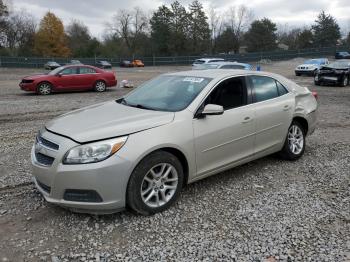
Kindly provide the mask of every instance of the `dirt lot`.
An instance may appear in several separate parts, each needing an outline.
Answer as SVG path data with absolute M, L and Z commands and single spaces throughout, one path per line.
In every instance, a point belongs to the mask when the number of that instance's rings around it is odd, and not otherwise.
M 319 125 L 314 134 L 308 138 L 306 151 L 303 158 L 295 162 L 286 162 L 270 156 L 190 185 L 184 189 L 178 202 L 169 210 L 151 217 L 136 216 L 128 212 L 105 216 L 94 216 L 74 213 L 46 203 L 31 182 L 30 149 L 37 131 L 45 122 L 62 113 L 99 102 L 115 99 L 130 90 L 117 87 L 102 94 L 91 92 L 68 93 L 42 96 L 22 92 L 18 87 L 19 79 L 27 74 L 38 73 L 42 70 L 0 68 L 0 261 L 49 261 L 180 260 L 212 260 L 261 261 L 265 259 L 287 261 L 350 261 L 350 87 L 315 87 L 311 77 L 295 77 L 293 70 L 302 58 L 261 66 L 264 70 L 278 73 L 294 80 L 299 84 L 319 92 Z M 161 73 L 189 69 L 189 67 L 151 67 L 142 69 L 117 69 L 118 80 L 127 79 L 136 85 Z

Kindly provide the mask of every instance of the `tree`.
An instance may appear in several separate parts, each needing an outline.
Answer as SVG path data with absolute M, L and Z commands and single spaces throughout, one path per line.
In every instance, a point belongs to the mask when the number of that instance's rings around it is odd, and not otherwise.
M 209 20 L 211 39 L 210 37 L 211 44 L 210 42 L 211 49 L 211 53 L 215 53 L 216 51 L 216 47 L 217 41 L 216 43 L 217 37 L 221 34 L 222 24 L 222 19 L 220 18 L 220 14 L 216 11 L 214 7 L 211 6 L 209 9 L 208 13 L 209 15 Z
M 0 46 L 1 48 L 4 44 L 5 38 L 5 34 L 4 32 L 7 27 L 7 20 L 6 22 L 7 17 L 9 14 L 8 6 L 4 2 L 3 0 L 0 0 Z
M 225 16 L 229 18 L 226 21 L 226 27 L 230 28 L 230 30 L 226 32 L 233 32 L 231 41 L 232 45 L 232 50 L 236 53 L 240 52 L 239 51 L 240 45 L 242 41 L 244 31 L 246 31 L 253 18 L 253 14 L 252 11 L 245 6 L 243 5 L 242 5 L 237 8 L 233 7 L 229 8 Z
M 82 23 L 83 22 L 77 20 L 73 20 L 67 27 L 66 31 L 68 38 L 68 44 L 73 56 L 76 57 L 81 57 L 94 56 L 94 53 L 90 53 L 90 41 L 92 40 L 89 31 L 88 27 Z
M 234 32 L 231 27 L 228 27 L 217 37 L 216 42 L 216 47 L 218 52 L 221 52 L 228 53 L 233 50 L 234 50 L 235 47 L 233 46 L 239 41 L 234 37 L 236 37 Z
M 154 12 L 150 20 L 152 45 L 153 45 L 154 49 L 153 51 L 157 51 L 158 54 L 167 55 L 171 54 L 170 53 L 170 46 L 169 48 L 171 34 L 170 29 L 170 21 L 172 14 L 170 10 L 167 6 L 163 5 L 162 5 Z
M 275 50 L 277 47 L 276 40 L 277 42 L 277 37 L 276 33 L 277 29 L 276 24 L 267 18 L 264 18 L 260 20 L 255 20 L 251 25 L 248 31 L 245 36 L 245 39 L 247 43 L 247 47 L 248 51 L 252 52 L 261 51 L 268 51 Z
M 170 41 L 169 45 L 173 55 L 177 55 L 186 54 L 189 49 L 188 42 L 188 34 L 189 20 L 189 16 L 184 6 L 182 6 L 177 0 L 171 4 L 171 11 L 170 22 L 169 26 L 171 33 Z
M 313 43 L 313 35 L 311 30 L 306 28 L 304 30 L 299 33 L 297 40 L 297 49 L 299 49 L 312 48 L 314 44 Z
M 209 25 L 207 21 L 208 19 L 203 9 L 202 5 L 199 1 L 195 0 L 189 6 L 189 39 L 191 46 L 191 51 L 195 54 L 199 54 L 209 49 L 210 38 L 210 34 Z
M 347 44 L 350 48 L 350 32 L 349 32 L 346 39 L 346 46 Z
M 64 27 L 62 21 L 51 12 L 47 12 L 40 22 L 39 29 L 35 36 L 34 45 L 34 49 L 37 54 L 46 57 L 66 57 L 70 55 L 70 51 L 67 45 L 67 39 L 64 31 Z
M 30 14 L 24 11 L 20 11 L 22 12 L 17 12 L 10 15 L 7 21 L 7 26 L 4 31 L 5 38 L 6 38 L 5 42 L 5 46 L 8 48 L 11 55 L 15 55 L 26 54 L 26 55 L 31 54 L 33 48 L 34 42 L 34 38 L 36 26 L 35 18 Z
M 134 56 L 138 49 L 142 47 L 142 42 L 140 41 L 140 37 L 146 30 L 148 26 L 148 20 L 146 16 L 140 8 L 136 7 L 132 10 L 119 10 L 117 14 L 113 18 L 113 23 L 108 25 L 112 32 L 114 32 L 121 38 L 122 38 L 127 48 L 130 55 Z
M 340 29 L 340 28 L 335 19 L 330 14 L 326 14 L 323 10 L 318 16 L 316 20 L 314 25 L 312 25 L 312 29 L 314 37 L 314 42 L 316 46 L 321 47 L 325 47 L 332 46 L 336 45 L 341 36 Z

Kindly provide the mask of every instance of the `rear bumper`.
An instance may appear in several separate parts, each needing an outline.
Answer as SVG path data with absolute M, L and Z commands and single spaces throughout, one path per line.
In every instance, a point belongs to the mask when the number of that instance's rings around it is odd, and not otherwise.
M 317 80 L 315 79 L 317 82 L 324 83 L 329 83 L 334 84 L 341 83 L 342 79 L 341 77 L 335 76 L 331 76 L 333 77 L 318 75 L 318 79 Z
M 306 135 L 310 135 L 315 131 L 317 124 L 317 109 L 311 112 L 307 115 L 307 119 L 309 127 L 308 128 L 308 134 Z

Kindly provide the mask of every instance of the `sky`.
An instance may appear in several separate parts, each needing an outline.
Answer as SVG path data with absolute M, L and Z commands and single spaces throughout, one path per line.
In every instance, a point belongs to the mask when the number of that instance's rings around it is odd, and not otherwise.
M 254 14 L 254 18 L 259 19 L 265 17 L 270 18 L 281 27 L 292 28 L 296 26 L 306 26 L 311 25 L 320 11 L 324 10 L 334 16 L 340 25 L 344 34 L 350 31 L 350 0 L 247 0 L 199 0 L 207 10 L 211 6 L 223 13 L 232 6 L 238 6 L 242 4 L 252 9 Z M 12 2 L 12 9 L 19 11 L 23 9 L 37 17 L 38 21 L 47 11 L 51 11 L 61 18 L 66 26 L 73 18 L 81 21 L 87 25 L 92 35 L 101 38 L 105 31 L 106 25 L 112 18 L 115 13 L 120 9 L 130 9 L 134 7 L 139 7 L 149 14 L 159 6 L 163 4 L 168 5 L 174 1 L 170 0 L 7 0 Z M 187 6 L 192 0 L 180 1 L 182 5 Z

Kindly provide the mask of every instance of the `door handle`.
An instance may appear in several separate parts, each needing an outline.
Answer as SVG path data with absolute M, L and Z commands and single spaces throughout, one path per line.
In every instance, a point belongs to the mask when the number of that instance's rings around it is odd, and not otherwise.
M 289 105 L 285 105 L 283 108 L 284 111 L 288 111 L 290 108 L 290 106 Z
M 253 120 L 251 117 L 248 116 L 244 118 L 242 122 L 243 123 L 247 123 Z

